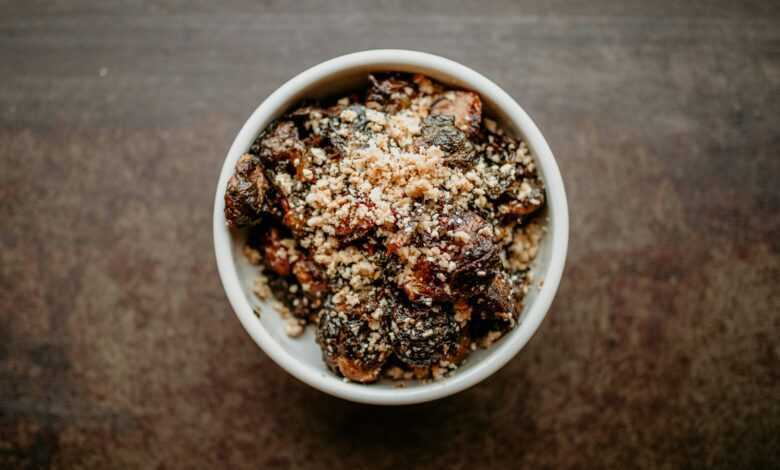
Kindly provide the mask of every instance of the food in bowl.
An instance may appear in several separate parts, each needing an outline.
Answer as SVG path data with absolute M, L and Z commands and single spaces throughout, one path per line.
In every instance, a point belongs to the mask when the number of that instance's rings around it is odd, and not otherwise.
M 352 382 L 371 383 L 383 376 L 395 379 L 438 379 L 455 370 L 475 347 L 487 347 L 516 325 L 524 297 L 532 283 L 530 268 L 545 228 L 538 214 L 545 201 L 545 189 L 526 144 L 508 134 L 495 121 L 483 116 L 480 96 L 468 90 L 449 89 L 423 75 L 390 74 L 370 76 L 367 90 L 330 102 L 305 102 L 267 127 L 237 163 L 225 193 L 225 216 L 229 226 L 249 229 L 244 255 L 260 269 L 254 291 L 261 298 L 275 301 L 281 314 L 287 317 L 287 333 L 299 336 L 307 324 L 316 324 L 316 340 L 330 369 Z

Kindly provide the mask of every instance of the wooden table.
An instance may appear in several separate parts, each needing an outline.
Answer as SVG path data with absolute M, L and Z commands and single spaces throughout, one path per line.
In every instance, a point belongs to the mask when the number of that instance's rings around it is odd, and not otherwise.
M 370 6 L 356 0 L 326 4 L 307 0 L 228 3 L 163 1 L 121 6 L 111 2 L 1 2 L 0 8 L 0 468 L 512 468 L 779 468 L 780 445 L 780 2 L 502 1 L 491 3 L 388 1 Z M 217 276 L 211 240 L 211 210 L 218 170 L 237 129 L 260 101 L 291 76 L 320 61 L 351 51 L 381 47 L 421 49 L 450 57 L 484 73 L 510 92 L 535 119 L 557 156 L 568 191 L 572 222 L 570 253 L 561 288 L 546 322 L 521 354 L 499 373 L 473 389 L 436 403 L 395 409 L 361 406 L 326 396 L 291 378 L 261 352 L 234 318 Z

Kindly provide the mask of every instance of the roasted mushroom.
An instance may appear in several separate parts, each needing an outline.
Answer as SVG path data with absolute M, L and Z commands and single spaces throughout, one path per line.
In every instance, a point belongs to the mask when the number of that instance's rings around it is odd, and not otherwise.
M 397 302 L 386 317 L 386 324 L 393 350 L 397 357 L 406 364 L 413 367 L 425 367 L 437 363 L 443 359 L 456 359 L 461 348 L 463 332 L 458 323 L 442 304 L 435 304 L 429 307 L 424 305 L 407 303 L 401 300 Z
M 295 165 L 295 161 L 300 159 L 304 155 L 306 148 L 299 136 L 298 130 L 294 123 L 290 121 L 280 121 L 272 124 L 269 129 L 259 136 L 250 149 L 251 153 L 258 155 L 265 165 L 269 168 L 274 169 L 278 168 L 282 164 L 287 163 Z
M 370 108 L 389 113 L 395 113 L 407 108 L 411 105 L 411 100 L 416 92 L 416 87 L 411 83 L 403 79 L 396 75 L 391 75 L 377 78 L 373 75 L 369 75 L 369 79 L 372 84 L 366 95 L 366 105 Z
M 517 183 L 510 188 L 508 194 L 511 199 L 507 202 L 499 206 L 499 213 L 503 215 L 522 216 L 528 215 L 537 211 L 544 205 L 545 199 L 545 194 L 543 184 L 537 179 L 526 179 Z
M 434 260 L 430 260 L 426 257 L 420 257 L 412 266 L 408 266 L 400 272 L 397 278 L 398 287 L 404 292 L 409 300 L 413 301 L 417 301 L 425 303 L 447 301 L 452 300 L 453 297 L 451 289 L 447 281 L 446 270 L 440 266 L 438 266 Z
M 329 291 L 328 285 L 324 275 L 316 263 L 307 258 L 301 258 L 295 262 L 292 268 L 292 272 L 299 284 L 303 293 L 310 301 L 310 305 L 314 308 L 320 307 Z
M 444 154 L 444 160 L 452 164 L 463 165 L 468 165 L 472 163 L 475 155 L 475 150 L 473 145 L 465 134 L 454 125 L 454 119 L 451 115 L 435 114 L 425 118 L 422 125 L 421 136 L 417 141 L 417 146 L 436 146 L 440 148 Z
M 293 265 L 302 257 L 296 248 L 294 239 L 285 237 L 282 230 L 275 226 L 265 231 L 255 231 L 250 238 L 250 244 L 257 247 L 260 251 L 263 257 L 264 264 L 270 271 L 279 276 L 285 277 L 291 274 Z
M 485 291 L 472 299 L 473 314 L 484 320 L 498 320 L 512 323 L 516 317 L 517 313 L 515 302 L 513 289 L 506 274 L 502 271 L 495 275 L 492 281 Z
M 484 219 L 474 212 L 463 212 L 452 217 L 447 221 L 448 235 L 453 239 L 452 250 L 452 260 L 454 267 L 452 274 L 452 289 L 463 295 L 473 295 L 483 290 L 492 279 L 499 265 L 498 253 L 493 240 L 493 233 L 491 227 Z
M 369 122 L 366 116 L 366 106 L 355 104 L 343 108 L 339 107 L 334 108 L 337 113 L 329 119 L 325 134 L 335 148 L 342 155 L 346 155 L 350 150 L 350 146 L 367 142 L 372 135 L 368 125 Z
M 239 227 L 253 225 L 259 222 L 261 214 L 265 208 L 266 195 L 269 185 L 263 173 L 263 169 L 259 158 L 250 154 L 244 154 L 239 159 L 235 167 L 235 172 L 228 182 L 225 194 L 225 217 L 229 225 L 233 227 Z
M 361 239 L 368 235 L 375 227 L 375 223 L 367 214 L 369 209 L 374 207 L 373 203 L 368 199 L 364 199 L 363 203 L 352 208 L 346 216 L 341 219 L 335 229 L 335 233 L 341 244 L 348 244 Z
M 297 318 L 310 319 L 316 316 L 319 306 L 315 306 L 311 300 L 305 296 L 300 287 L 293 276 L 283 277 L 269 273 L 268 286 L 274 298 L 287 308 L 290 313 Z
M 473 295 L 485 289 L 492 279 L 499 265 L 498 253 L 493 241 L 492 230 L 489 224 L 476 213 L 467 211 L 448 216 L 439 216 L 437 232 L 445 235 L 444 239 L 435 239 L 425 236 L 419 236 L 412 242 L 429 251 L 435 247 L 442 255 L 438 257 L 426 256 L 419 256 L 413 265 L 404 270 L 398 278 L 399 287 L 405 292 L 410 300 L 421 301 L 428 299 L 435 301 L 447 301 Z
M 455 126 L 464 132 L 470 137 L 476 135 L 479 131 L 482 119 L 482 105 L 481 100 L 478 94 L 468 91 L 448 91 L 438 96 L 431 107 L 430 114 L 440 114 L 450 116 L 454 118 Z
M 377 380 L 383 366 L 391 352 L 391 348 L 386 339 L 381 322 L 374 321 L 362 311 L 356 312 L 343 307 L 339 308 L 329 306 L 322 310 L 317 329 L 317 341 L 322 350 L 325 361 L 331 369 L 356 382 L 369 383 Z

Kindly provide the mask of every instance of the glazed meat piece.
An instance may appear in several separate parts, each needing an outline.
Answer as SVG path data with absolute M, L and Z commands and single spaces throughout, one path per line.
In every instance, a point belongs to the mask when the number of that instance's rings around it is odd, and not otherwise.
M 265 210 L 266 193 L 270 187 L 263 173 L 263 169 L 260 160 L 256 156 L 249 154 L 244 154 L 239 159 L 236 165 L 234 174 L 228 182 L 225 197 L 225 216 L 228 223 L 231 227 L 242 227 L 256 224 L 260 219 L 261 213 Z
M 298 129 L 292 121 L 278 121 L 273 124 L 257 138 L 251 149 L 251 153 L 258 156 L 268 179 L 269 189 L 267 196 L 269 212 L 283 221 L 286 226 L 296 234 L 301 234 L 305 227 L 306 215 L 303 211 L 302 197 L 293 180 L 302 181 L 306 180 L 304 171 L 311 165 L 309 154 L 304 143 L 299 137 Z
M 370 108 L 389 113 L 395 113 L 409 107 L 415 91 L 413 84 L 394 75 L 378 78 L 373 75 L 369 75 L 369 79 L 372 84 L 366 95 L 366 105 Z
M 312 143 L 306 140 L 312 137 L 312 130 L 311 126 L 312 122 L 317 120 L 328 114 L 326 110 L 316 105 L 306 105 L 296 109 L 287 116 L 295 123 L 298 129 L 299 137 L 307 144 Z
M 331 369 L 340 373 L 345 377 L 356 382 L 369 383 L 377 380 L 383 366 L 390 354 L 391 348 L 387 341 L 380 322 L 374 323 L 375 329 L 371 329 L 370 317 L 361 312 L 343 312 L 331 306 L 322 311 L 318 324 L 317 335 L 317 341 L 322 350 L 325 361 Z
M 342 109 L 337 107 L 333 112 L 334 114 L 329 120 L 329 124 L 326 130 L 326 134 L 333 146 L 338 150 L 341 155 L 347 155 L 351 146 L 360 145 L 368 141 L 371 136 L 366 115 L 366 106 L 354 104 Z
M 328 285 L 319 266 L 298 248 L 294 239 L 287 237 L 279 227 L 274 226 L 264 231 L 256 231 L 251 234 L 248 245 L 259 251 L 264 265 L 270 273 L 281 278 L 289 278 L 290 284 L 296 284 L 300 289 L 294 289 L 309 300 L 306 305 L 316 309 L 321 306 L 328 291 Z
M 285 277 L 290 275 L 292 271 L 292 266 L 300 259 L 301 255 L 295 247 L 295 242 L 293 239 L 284 237 L 281 230 L 277 227 L 272 227 L 264 232 L 256 232 L 250 239 L 250 244 L 257 246 L 263 256 L 264 265 L 272 272 L 279 276 Z
M 452 300 L 454 295 L 447 281 L 446 269 L 436 264 L 435 260 L 430 260 L 425 257 L 418 259 L 411 268 L 401 271 L 397 281 L 398 285 L 406 295 L 408 299 L 414 302 L 426 302 L 430 301 L 441 302 Z
M 511 200 L 499 206 L 499 213 L 504 215 L 521 216 L 525 216 L 533 213 L 540 209 L 544 204 L 545 200 L 545 195 L 542 183 L 537 179 L 526 179 L 513 185 L 510 189 L 508 193 Z
M 370 200 L 364 198 L 361 204 L 353 207 L 347 216 L 341 219 L 336 227 L 336 235 L 341 244 L 348 244 L 364 238 L 375 228 L 375 223 L 366 214 L 369 209 L 374 207 Z
M 436 304 L 430 307 L 417 304 L 408 304 L 402 301 L 396 303 L 386 317 L 387 328 L 393 350 L 397 357 L 406 364 L 413 367 L 425 367 L 437 363 L 443 359 L 456 359 L 461 351 L 464 332 L 459 324 L 441 304 Z
M 301 258 L 295 262 L 292 268 L 292 272 L 301 287 L 302 292 L 309 300 L 312 307 L 316 308 L 320 307 L 329 291 L 329 288 L 324 275 L 318 265 L 308 258 Z
M 514 292 L 507 276 L 504 272 L 499 272 L 494 278 L 485 291 L 480 295 L 475 297 L 473 301 L 473 313 L 483 320 L 500 320 L 510 322 L 516 318 L 517 310 L 515 305 Z
M 271 273 L 267 284 L 274 298 L 287 308 L 292 315 L 297 318 L 308 319 L 316 315 L 318 306 L 314 306 L 310 300 L 304 296 L 299 286 L 293 277 L 281 277 Z
M 445 362 L 456 365 L 463 361 L 470 351 L 471 339 L 468 324 L 462 326 L 461 324 L 459 340 L 453 349 L 453 347 L 448 348 L 448 350 L 443 356 L 440 362 Z
M 258 155 L 267 168 L 275 170 L 283 167 L 287 163 L 294 165 L 296 159 L 300 160 L 305 153 L 305 147 L 299 136 L 298 130 L 294 123 L 290 121 L 279 121 L 271 125 L 269 129 L 259 136 L 255 143 L 251 148 L 251 153 Z
M 470 295 L 481 291 L 494 275 L 499 264 L 498 252 L 494 244 L 491 226 L 475 212 L 465 212 L 452 217 L 447 221 L 448 233 L 453 240 L 454 249 L 452 254 L 455 265 L 453 272 L 452 289 L 463 294 Z
M 441 257 L 419 256 L 412 268 L 399 277 L 399 285 L 409 299 L 415 301 L 428 298 L 437 301 L 446 301 L 469 296 L 484 290 L 492 279 L 499 265 L 498 252 L 494 243 L 490 225 L 476 213 L 466 211 L 449 217 L 443 216 L 438 217 L 438 233 L 443 234 L 447 237 L 444 241 L 431 239 L 425 236 L 419 236 L 416 243 L 430 249 L 435 247 L 449 256 L 449 262 L 443 263 Z
M 450 116 L 454 118 L 455 126 L 464 132 L 470 137 L 475 136 L 479 131 L 482 119 L 482 105 L 480 97 L 475 93 L 467 91 L 448 91 L 437 98 L 431 107 L 430 114 L 440 114 Z
M 448 115 L 440 114 L 436 114 L 426 117 L 423 121 L 421 136 L 417 141 L 417 146 L 436 146 L 440 148 L 445 155 L 444 157 L 445 161 L 455 164 L 462 165 L 468 165 L 472 163 L 475 154 L 475 150 L 473 145 L 465 134 L 455 126 L 453 117 Z

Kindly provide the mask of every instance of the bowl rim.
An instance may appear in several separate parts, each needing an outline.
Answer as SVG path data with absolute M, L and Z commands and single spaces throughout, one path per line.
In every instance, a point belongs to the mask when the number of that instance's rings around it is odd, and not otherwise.
M 477 384 L 499 370 L 525 346 L 546 316 L 558 288 L 565 263 L 568 243 L 569 219 L 565 190 L 558 166 L 546 141 L 530 117 L 510 95 L 486 77 L 459 63 L 443 57 L 418 51 L 394 49 L 378 49 L 352 53 L 336 57 L 309 68 L 286 82 L 264 100 L 249 117 L 234 140 L 222 165 L 214 203 L 213 224 L 214 246 L 219 275 L 230 304 L 243 327 L 257 344 L 273 361 L 299 380 L 325 393 L 359 403 L 387 405 L 400 405 L 427 402 L 457 393 Z M 362 67 L 375 67 L 388 70 L 428 71 L 449 77 L 459 85 L 472 90 L 489 99 L 512 121 L 531 149 L 545 181 L 549 222 L 546 236 L 552 237 L 549 262 L 542 286 L 517 327 L 491 348 L 478 364 L 443 380 L 408 388 L 381 388 L 346 382 L 332 374 L 314 370 L 294 356 L 277 343 L 257 319 L 243 291 L 232 251 L 231 236 L 224 217 L 224 192 L 237 160 L 249 147 L 256 136 L 283 108 L 290 105 L 290 99 L 307 88 L 335 74 Z

